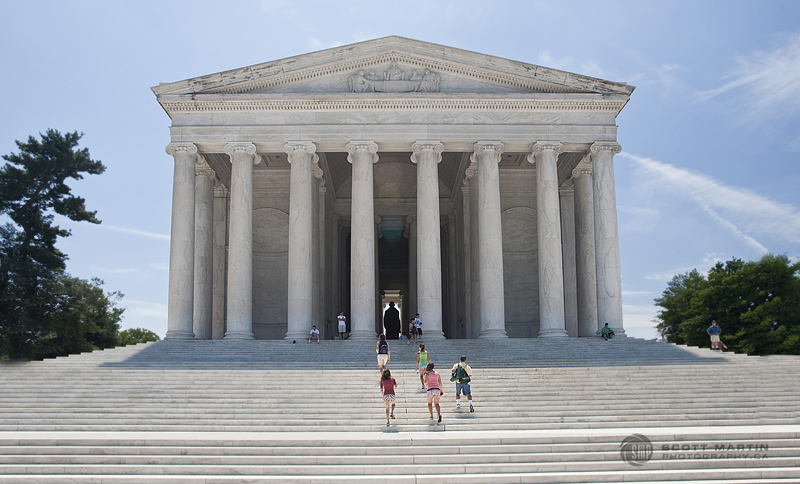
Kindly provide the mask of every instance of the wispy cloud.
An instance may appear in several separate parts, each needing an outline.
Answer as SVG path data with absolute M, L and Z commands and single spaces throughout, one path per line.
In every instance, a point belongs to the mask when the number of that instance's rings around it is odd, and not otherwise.
M 170 266 L 166 263 L 149 263 L 148 266 L 152 269 L 159 271 L 168 271 Z
M 96 227 L 98 227 L 110 230 L 122 232 L 134 235 L 160 239 L 167 240 L 171 240 L 169 235 L 140 230 L 131 228 L 101 224 Z
M 800 209 L 792 205 L 778 202 L 756 193 L 748 189 L 729 186 L 711 177 L 648 158 L 622 152 L 619 156 L 629 159 L 634 163 L 638 175 L 662 189 L 670 190 L 687 200 L 693 201 L 716 222 L 752 247 L 760 252 L 764 252 L 768 250 L 754 236 L 766 236 L 794 243 L 800 243 Z
M 165 322 L 167 319 L 167 305 L 150 301 L 134 300 L 133 299 L 129 300 L 123 299 L 123 304 L 121 305 L 126 307 L 125 316 L 129 319 L 136 319 L 140 320 L 145 319 L 154 319 Z
M 785 44 L 767 52 L 759 51 L 746 56 L 736 57 L 737 66 L 727 78 L 727 82 L 716 88 L 698 93 L 700 100 L 706 100 L 728 94 L 733 95 L 732 101 L 743 107 L 748 114 L 748 120 L 763 118 L 766 111 L 774 116 L 787 115 L 796 116 L 800 103 L 800 34 L 793 34 L 787 38 Z

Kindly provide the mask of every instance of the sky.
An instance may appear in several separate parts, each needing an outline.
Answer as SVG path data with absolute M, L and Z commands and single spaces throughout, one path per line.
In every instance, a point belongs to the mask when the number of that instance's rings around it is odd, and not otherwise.
M 154 1 L 4 0 L 0 5 L 4 28 L 0 30 L 0 155 L 18 151 L 14 142 L 50 129 L 84 132 L 81 143 L 108 171 L 70 184 L 102 221 L 100 226 L 59 219 L 60 225 L 73 231 L 57 245 L 70 256 L 66 268 L 74 277 L 103 279 L 105 290 L 125 293 L 119 305 L 126 308 L 122 328 L 147 328 L 162 336 L 166 331 L 168 267 L 173 161 L 163 150 L 169 141 L 169 120 L 149 88 L 163 82 L 172 82 L 366 40 L 395 35 L 634 85 L 636 89 L 617 120 L 619 142 L 624 150 L 614 159 L 620 240 L 624 325 L 629 336 L 654 339 L 657 308 L 653 302 L 673 276 L 695 269 L 706 272 L 718 261 L 759 259 L 764 253 L 784 254 L 795 260 L 800 256 L 800 44 L 800 1 L 502 1 L 304 1 L 300 0 Z

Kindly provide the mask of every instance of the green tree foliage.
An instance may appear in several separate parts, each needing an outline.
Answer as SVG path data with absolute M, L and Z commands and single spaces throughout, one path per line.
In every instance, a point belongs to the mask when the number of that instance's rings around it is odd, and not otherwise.
M 66 255 L 55 246 L 58 237 L 70 236 L 70 232 L 54 224 L 55 213 L 76 221 L 100 223 L 95 212 L 87 211 L 84 199 L 73 194 L 66 181 L 83 179 L 83 174 L 102 174 L 106 168 L 100 161 L 92 160 L 87 149 L 77 149 L 81 135 L 77 132 L 62 134 L 55 130 L 49 130 L 38 140 L 31 136 L 26 143 L 16 141 L 20 153 L 2 156 L 8 162 L 0 168 L 0 213 L 12 221 L 0 227 L 0 358 L 44 358 L 116 345 L 116 334 L 123 309 L 117 308 L 116 303 L 123 296 L 118 293 L 103 294 L 100 280 L 86 281 L 71 277 L 65 273 Z
M 700 346 L 710 345 L 706 330 L 713 319 L 723 328 L 722 339 L 732 351 L 756 355 L 775 354 L 800 354 L 800 262 L 792 264 L 787 257 L 769 254 L 756 262 L 745 262 L 735 258 L 725 263 L 718 262 L 705 277 L 696 270 L 673 277 L 661 297 L 655 299 L 655 303 L 663 309 L 658 315 L 658 330 L 667 334 L 670 342 Z
M 157 334 L 149 330 L 142 328 L 133 328 L 120 331 L 117 336 L 117 346 L 124 346 L 147 342 L 159 341 L 160 339 Z

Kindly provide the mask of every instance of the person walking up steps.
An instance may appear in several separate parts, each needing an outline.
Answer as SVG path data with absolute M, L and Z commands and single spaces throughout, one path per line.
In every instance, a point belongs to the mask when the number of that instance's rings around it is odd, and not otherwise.
M 430 416 L 430 420 L 433 420 L 433 406 L 435 406 L 438 418 L 438 424 L 442 421 L 440 405 L 440 396 L 443 395 L 440 375 L 434 370 L 434 363 L 429 363 L 426 368 L 427 380 L 427 403 Z
M 395 388 L 397 384 L 396 380 L 392 377 L 390 371 L 387 369 L 382 372 L 380 384 L 386 411 L 386 426 L 390 427 L 390 418 L 394 419 L 395 417 L 393 413 L 395 408 L 395 403 L 396 399 L 395 392 Z
M 472 369 L 466 362 L 466 356 L 462 355 L 460 359 L 460 362 L 454 365 L 451 371 L 451 379 L 449 380 L 456 382 L 456 393 L 455 398 L 457 408 L 460 408 L 460 396 L 462 392 L 468 399 L 470 410 L 470 412 L 474 412 L 473 402 L 469 383 L 470 384 L 472 373 Z
M 389 346 L 384 334 L 381 334 L 379 340 L 376 345 L 377 360 L 382 373 L 384 370 L 386 365 L 390 360 L 390 355 Z
M 418 354 L 417 352 L 416 368 L 418 371 L 422 388 L 424 389 L 427 382 L 426 377 L 428 363 L 432 363 L 429 353 L 425 349 L 425 345 L 420 343 Z

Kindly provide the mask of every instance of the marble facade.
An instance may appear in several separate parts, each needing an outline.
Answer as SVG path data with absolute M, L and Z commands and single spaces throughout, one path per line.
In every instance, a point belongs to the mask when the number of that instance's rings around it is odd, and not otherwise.
M 157 100 L 171 119 L 169 153 L 174 161 L 167 339 L 304 339 L 313 323 L 327 340 L 337 335 L 336 316 L 344 309 L 352 338 L 374 338 L 381 327 L 382 302 L 389 293 L 404 310 L 402 328 L 419 311 L 426 338 L 592 337 L 606 321 L 618 335 L 624 335 L 613 157 L 618 152 L 616 117 L 630 98 L 632 86 L 398 37 L 388 37 L 154 87 Z

